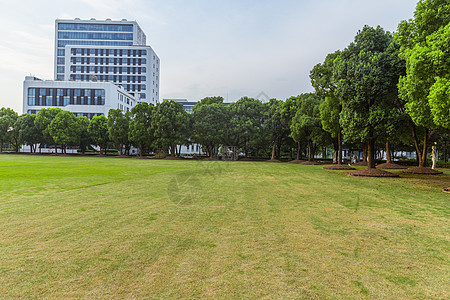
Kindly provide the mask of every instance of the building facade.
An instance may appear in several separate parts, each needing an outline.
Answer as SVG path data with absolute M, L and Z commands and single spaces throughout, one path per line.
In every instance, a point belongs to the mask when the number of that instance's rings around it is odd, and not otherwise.
M 55 80 L 66 80 L 89 81 L 93 79 L 104 82 L 108 81 L 121 86 L 138 100 L 154 104 L 159 102 L 160 61 L 154 50 L 146 44 L 146 36 L 137 22 L 124 19 L 120 21 L 106 20 L 81 20 L 77 18 L 73 20 L 56 19 L 55 24 Z
M 134 97 L 122 88 L 109 82 L 97 82 L 55 81 L 51 80 L 45 81 L 35 77 L 26 76 L 23 86 L 23 113 L 36 114 L 41 108 L 57 107 L 72 112 L 77 116 L 85 116 L 91 119 L 95 116 L 103 115 L 107 116 L 110 109 L 120 109 L 124 112 L 128 111 L 135 106 L 137 102 Z

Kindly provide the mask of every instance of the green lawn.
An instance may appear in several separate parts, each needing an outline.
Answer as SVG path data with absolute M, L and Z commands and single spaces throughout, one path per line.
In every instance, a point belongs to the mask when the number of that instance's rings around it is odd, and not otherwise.
M 0 298 L 206 298 L 336 298 L 399 299 L 422 298 L 449 298 L 450 274 L 450 195 L 441 192 L 442 187 L 450 184 L 450 172 L 438 177 L 411 176 L 395 179 L 358 178 L 347 176 L 345 172 L 323 170 L 321 166 L 309 166 L 285 163 L 146 160 L 121 158 L 33 156 L 29 155 L 0 155 Z

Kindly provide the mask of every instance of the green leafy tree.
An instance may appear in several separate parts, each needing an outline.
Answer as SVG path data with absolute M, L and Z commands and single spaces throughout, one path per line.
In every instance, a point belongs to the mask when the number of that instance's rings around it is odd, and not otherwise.
M 281 143 L 284 136 L 288 132 L 287 123 L 283 122 L 283 115 L 284 111 L 282 107 L 283 101 L 272 99 L 266 105 L 266 115 L 264 119 L 264 134 L 271 143 L 272 149 L 271 156 L 271 160 L 274 160 L 276 155 L 277 145 L 281 148 Z
M 366 26 L 355 36 L 355 42 L 350 44 L 347 48 L 343 50 L 336 61 L 337 65 L 335 75 L 337 79 L 336 94 L 342 101 L 342 111 L 340 115 L 340 124 L 343 130 L 344 138 L 349 141 L 367 143 L 368 150 L 367 155 L 369 169 L 375 168 L 375 145 L 378 138 L 383 135 L 391 113 L 395 108 L 393 104 L 397 94 L 396 84 L 399 73 L 399 66 L 393 65 L 391 57 L 395 53 L 392 35 L 380 27 L 374 28 Z
M 76 145 L 80 135 L 80 129 L 79 124 L 75 116 L 72 112 L 66 111 L 61 110 L 53 119 L 48 126 L 48 131 L 55 143 L 60 144 L 62 148 L 63 153 L 66 153 L 66 149 L 67 145 Z
M 87 117 L 83 117 L 79 116 L 77 117 L 76 117 L 78 125 L 77 124 L 79 131 L 79 135 L 77 139 L 78 143 L 79 146 L 83 155 L 85 154 L 86 147 L 88 147 L 91 143 L 91 138 L 88 131 L 90 121 Z
M 17 113 L 13 110 L 9 108 L 1 108 L 0 111 L 0 152 L 3 152 L 3 144 L 6 142 L 10 142 L 12 137 L 12 132 L 14 129 L 14 124 L 16 121 L 18 117 Z
M 154 131 L 151 123 L 152 123 L 153 112 L 156 107 L 152 104 L 148 104 L 144 102 L 139 103 L 131 109 L 131 120 L 129 128 L 129 139 L 139 150 L 141 158 L 144 154 L 145 148 L 150 147 L 154 139 Z
M 193 138 L 195 142 L 205 146 L 210 157 L 212 158 L 215 152 L 216 147 L 223 142 L 229 119 L 229 114 L 227 109 L 223 103 L 219 101 L 215 102 L 212 101 L 205 105 L 205 99 L 200 100 L 201 105 L 196 104 L 192 115 L 193 121 Z
M 128 117 L 119 109 L 110 109 L 108 115 L 108 130 L 110 138 L 116 145 L 119 149 L 120 155 L 123 155 L 123 150 L 124 146 L 128 143 L 129 121 Z
M 340 50 L 328 55 L 322 64 L 318 64 L 310 71 L 310 76 L 312 84 L 316 91 L 316 94 L 324 99 L 320 106 L 320 112 L 322 128 L 331 134 L 333 138 L 337 138 L 336 147 L 338 165 L 342 164 L 343 139 L 342 138 L 342 129 L 339 122 L 340 116 L 342 109 L 342 104 L 336 93 L 336 79 L 333 75 L 336 67 L 335 63 L 340 54 Z
M 190 117 L 181 104 L 175 101 L 164 100 L 162 103 L 158 103 L 154 112 L 152 119 L 152 127 L 154 128 L 155 132 L 156 143 L 161 147 L 170 149 L 171 156 L 175 157 L 177 150 L 175 145 L 181 145 L 186 143 L 189 137 L 190 121 Z
M 109 141 L 108 127 L 107 125 L 108 121 L 106 117 L 104 116 L 94 116 L 90 122 L 88 128 L 88 132 L 91 139 L 94 144 L 100 147 L 100 155 L 103 155 Z
M 215 96 L 213 97 L 206 97 L 200 100 L 194 107 L 197 106 L 205 105 L 218 104 L 223 104 L 224 100 L 223 97 L 219 96 Z
M 19 116 L 14 126 L 17 131 L 18 129 L 19 135 L 19 143 L 29 145 L 31 149 L 31 152 L 36 152 L 36 144 L 42 141 L 42 136 L 41 132 L 37 129 L 35 125 L 35 121 L 36 115 L 32 114 L 24 114 Z
M 43 138 L 42 143 L 50 145 L 50 144 L 54 144 L 55 149 L 55 153 L 57 153 L 57 147 L 56 143 L 53 138 L 49 132 L 48 127 L 49 126 L 51 122 L 61 110 L 60 108 L 44 108 L 39 110 L 36 116 L 35 123 L 36 128 L 41 131 Z
M 412 129 L 414 141 L 419 160 L 419 166 L 423 168 L 426 164 L 426 156 L 430 131 L 438 126 L 449 127 L 449 110 L 450 104 L 448 96 L 449 66 L 449 58 L 448 45 L 449 41 L 450 3 L 446 0 L 421 0 L 417 5 L 414 18 L 400 23 L 395 38 L 400 47 L 400 56 L 406 60 L 406 75 L 401 77 L 398 85 L 400 97 L 405 103 L 406 110 L 413 120 Z M 423 127 L 423 138 L 421 143 L 418 135 L 419 127 Z
M 279 111 L 282 126 L 286 129 L 286 133 L 290 139 L 292 139 L 292 135 L 291 134 L 290 129 L 292 122 L 293 119 L 297 111 L 297 97 L 291 97 L 281 102 L 277 108 L 278 113 Z M 297 142 L 296 140 L 297 145 L 297 149 L 296 160 L 300 160 L 301 146 L 301 140 L 300 138 Z
M 236 102 L 229 105 L 231 116 L 231 124 L 233 131 L 232 133 L 234 145 L 239 147 L 248 157 L 250 150 L 255 150 L 261 136 L 263 123 L 264 111 L 264 106 L 262 102 L 253 98 L 243 97 Z
M 323 136 L 323 131 L 321 127 L 320 110 L 321 99 L 316 95 L 311 93 L 309 94 L 303 94 L 297 97 L 297 110 L 290 127 L 291 131 L 291 135 L 296 142 L 300 141 L 301 139 L 305 139 L 308 146 L 308 160 L 312 162 L 315 151 L 315 146 L 319 144 L 321 139 Z

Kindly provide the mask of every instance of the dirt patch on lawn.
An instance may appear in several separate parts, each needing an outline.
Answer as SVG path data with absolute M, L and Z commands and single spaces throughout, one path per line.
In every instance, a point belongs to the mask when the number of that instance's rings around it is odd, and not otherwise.
M 366 162 L 361 161 L 361 162 L 354 163 L 353 165 L 356 166 L 368 166 L 368 163 Z
M 403 173 L 419 174 L 430 175 L 436 175 L 443 174 L 443 172 L 429 168 L 425 167 L 411 167 L 413 168 L 409 168 L 403 171 Z
M 342 165 L 342 164 L 340 165 L 332 165 L 324 167 L 323 169 L 330 170 L 354 170 L 356 169 L 347 165 Z
M 321 165 L 321 163 L 314 161 L 305 161 L 300 163 L 303 165 Z
M 265 161 L 269 162 L 283 162 L 281 160 L 275 159 L 272 159 L 268 160 Z
M 391 177 L 399 177 L 399 175 L 382 170 L 378 169 L 371 169 L 367 168 L 365 169 L 361 169 L 354 172 L 349 173 L 350 176 L 365 177 L 386 177 L 384 178 Z
M 377 168 L 382 169 L 407 169 L 407 167 L 393 163 L 382 163 L 384 164 L 380 164 L 376 166 Z
M 119 155 L 114 157 L 118 158 L 131 158 L 131 156 L 123 155 Z
M 444 187 L 442 191 L 446 193 L 450 193 L 450 187 Z
M 289 161 L 289 163 L 293 163 L 300 164 L 306 161 L 304 160 L 293 160 Z

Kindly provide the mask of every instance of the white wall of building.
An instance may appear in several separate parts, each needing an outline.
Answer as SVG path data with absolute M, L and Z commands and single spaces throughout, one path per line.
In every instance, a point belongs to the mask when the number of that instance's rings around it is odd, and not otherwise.
M 54 81 L 52 80 L 44 81 L 28 75 L 25 79 L 23 86 L 23 113 L 30 113 L 30 111 L 38 111 L 43 108 L 57 107 L 75 113 L 84 113 L 104 115 L 107 116 L 110 109 L 116 109 L 118 108 L 125 112 L 129 110 L 137 104 L 137 102 L 134 97 L 119 87 L 109 82 L 90 82 L 68 81 Z M 29 105 L 29 88 L 42 89 L 58 89 L 101 90 L 105 90 L 104 105 L 93 105 L 71 104 L 61 106 L 45 105 Z

